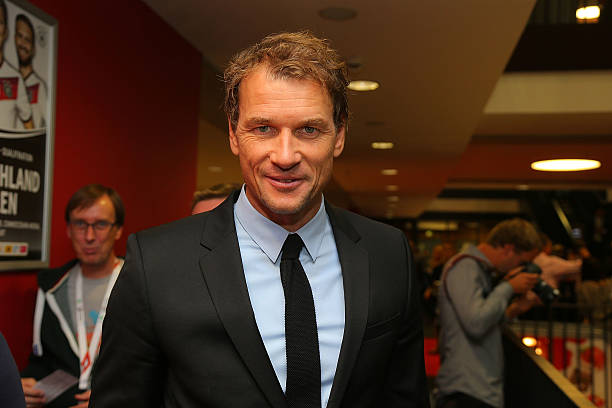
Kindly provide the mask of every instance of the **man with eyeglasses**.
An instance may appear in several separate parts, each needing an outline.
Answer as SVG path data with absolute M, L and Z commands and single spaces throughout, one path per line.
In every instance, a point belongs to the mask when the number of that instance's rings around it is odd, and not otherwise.
M 41 271 L 38 277 L 39 288 L 35 313 L 33 350 L 27 367 L 22 373 L 22 384 L 28 407 L 64 407 L 69 406 L 88 407 L 91 370 L 99 349 L 102 325 L 109 295 L 123 263 L 114 253 L 114 244 L 121 237 L 124 220 L 124 208 L 120 197 L 114 189 L 97 184 L 90 184 L 79 189 L 70 199 L 65 209 L 66 229 L 77 258 L 58 268 Z M 78 383 L 50 402 L 44 392 L 35 387 L 36 382 L 60 369 L 79 379 Z

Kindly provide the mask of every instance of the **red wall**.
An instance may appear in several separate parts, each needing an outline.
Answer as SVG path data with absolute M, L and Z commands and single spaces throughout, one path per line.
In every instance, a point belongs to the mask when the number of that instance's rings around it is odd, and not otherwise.
M 66 236 L 63 209 L 71 194 L 82 185 L 97 182 L 114 187 L 123 198 L 126 209 L 124 235 L 115 247 L 118 254 L 124 254 L 127 235 L 138 230 L 188 215 L 191 197 L 196 185 L 197 131 L 201 55 L 140 0 L 102 2 L 42 0 L 29 0 L 36 6 L 59 21 L 56 115 L 50 259 L 51 267 L 59 266 L 73 257 L 71 246 Z M 36 283 L 36 271 L 0 272 L 0 329 L 6 338 L 21 369 L 26 362 L 31 346 L 31 332 Z

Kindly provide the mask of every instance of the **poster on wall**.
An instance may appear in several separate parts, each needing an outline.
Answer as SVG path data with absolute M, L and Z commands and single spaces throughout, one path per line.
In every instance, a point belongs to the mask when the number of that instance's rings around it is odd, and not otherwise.
M 0 270 L 28 269 L 48 266 L 51 200 L 52 156 L 55 107 L 57 39 L 57 21 L 27 2 L 19 0 L 0 0 Z

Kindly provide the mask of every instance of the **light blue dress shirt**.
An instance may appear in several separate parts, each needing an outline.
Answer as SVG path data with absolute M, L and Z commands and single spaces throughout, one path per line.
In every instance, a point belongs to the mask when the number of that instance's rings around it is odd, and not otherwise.
M 289 232 L 259 213 L 250 203 L 243 188 L 234 208 L 235 223 L 248 291 L 256 322 L 265 347 L 282 389 L 286 391 L 287 364 L 286 360 L 284 314 L 284 294 L 280 276 L 280 263 L 282 246 Z M 297 231 L 305 245 L 300 252 L 300 261 L 309 281 L 313 294 L 318 334 L 321 366 L 321 394 L 322 408 L 327 406 L 339 356 L 345 323 L 344 294 L 341 268 L 330 222 L 322 202 L 319 211 L 309 222 Z

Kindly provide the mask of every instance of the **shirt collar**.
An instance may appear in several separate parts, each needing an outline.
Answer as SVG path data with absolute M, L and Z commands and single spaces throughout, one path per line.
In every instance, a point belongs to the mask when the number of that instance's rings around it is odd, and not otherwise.
M 270 220 L 257 211 L 251 204 L 246 196 L 244 185 L 240 193 L 239 197 L 234 206 L 234 213 L 237 220 L 253 241 L 257 244 L 273 263 L 276 263 L 281 251 L 284 242 L 289 232 L 279 225 Z M 304 243 L 307 252 L 314 263 L 319 255 L 328 219 L 324 204 L 324 200 L 322 200 L 321 205 L 315 216 L 296 232 L 300 237 Z

